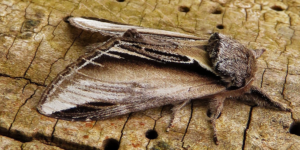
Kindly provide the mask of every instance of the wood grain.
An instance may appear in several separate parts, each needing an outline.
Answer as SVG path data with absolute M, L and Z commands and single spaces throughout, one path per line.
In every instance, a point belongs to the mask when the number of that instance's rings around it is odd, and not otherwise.
M 300 43 L 300 31 L 299 0 L 285 0 L 281 1 L 271 0 L 220 0 L 182 1 L 126 0 L 122 3 L 115 0 L 91 0 L 87 1 L 69 0 L 62 1 L 54 0 L 33 0 L 29 1 L 12 0 L 8 1 L 0 1 L 0 115 L 0 141 L 6 140 L 10 142 L 0 142 L 0 148 L 13 148 L 19 145 L 28 146 L 27 142 L 38 142 L 49 149 L 53 149 L 50 145 L 66 149 L 103 149 L 106 140 L 112 138 L 120 142 L 120 149 L 164 149 L 255 149 L 300 149 L 300 137 L 289 133 L 289 129 L 292 122 L 300 120 L 300 75 L 299 71 Z M 184 107 L 181 119 L 170 132 L 165 132 L 171 117 L 170 107 L 164 107 L 101 121 L 89 122 L 72 122 L 57 120 L 40 115 L 35 108 L 45 87 L 53 80 L 55 76 L 67 66 L 88 51 L 83 47 L 96 42 L 106 41 L 105 37 L 80 30 L 70 26 L 64 22 L 63 18 L 70 15 L 75 16 L 84 16 L 102 18 L 114 21 L 153 28 L 179 32 L 208 38 L 212 32 L 219 32 L 231 36 L 250 48 L 264 48 L 268 50 L 258 59 L 259 72 L 257 72 L 255 85 L 264 89 L 273 99 L 281 102 L 292 108 L 293 112 L 289 113 L 268 109 L 249 106 L 233 100 L 226 101 L 222 115 L 217 121 L 220 143 L 217 147 L 213 142 L 211 137 L 213 132 L 206 117 L 207 104 L 195 101 L 191 104 Z M 150 140 L 145 137 L 145 131 L 155 129 L 159 135 L 156 139 Z

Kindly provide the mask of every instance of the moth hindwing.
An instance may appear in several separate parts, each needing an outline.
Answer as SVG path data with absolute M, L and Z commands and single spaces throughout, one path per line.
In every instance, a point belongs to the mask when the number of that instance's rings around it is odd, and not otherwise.
M 51 84 L 47 87 L 37 107 L 38 111 L 44 115 L 61 119 L 77 121 L 81 120 L 86 121 L 104 119 L 125 114 L 144 110 L 170 104 L 176 105 L 173 115 L 188 102 L 193 99 L 210 99 L 209 104 L 208 114 L 211 119 L 214 131 L 214 141 L 218 144 L 215 122 L 222 110 L 224 100 L 229 97 L 252 102 L 260 106 L 267 106 L 276 108 L 280 110 L 291 111 L 281 104 L 272 100 L 270 97 L 259 88 L 251 85 L 253 81 L 256 70 L 256 60 L 265 50 L 254 50 L 248 49 L 238 42 L 219 33 L 214 33 L 209 40 L 204 40 L 200 38 L 179 33 L 114 23 L 101 20 L 94 20 L 85 18 L 71 17 L 67 19 L 72 25 L 88 31 L 97 32 L 114 36 L 104 44 L 100 44 L 93 46 L 94 51 L 81 57 L 76 62 L 70 65 L 53 80 Z

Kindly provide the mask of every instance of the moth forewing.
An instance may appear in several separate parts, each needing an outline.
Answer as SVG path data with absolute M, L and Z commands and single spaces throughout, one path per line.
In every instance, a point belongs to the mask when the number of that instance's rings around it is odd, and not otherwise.
M 208 38 L 202 38 L 191 35 L 184 34 L 176 32 L 172 32 L 163 30 L 154 29 L 137 26 L 122 24 L 110 21 L 103 19 L 92 18 L 72 17 L 65 19 L 72 25 L 78 28 L 89 31 L 94 32 L 99 32 L 104 35 L 117 36 L 122 36 L 127 30 L 132 29 L 136 30 L 136 32 L 146 38 L 147 44 L 156 44 L 162 47 L 160 50 L 164 49 L 163 47 L 168 45 L 170 43 L 174 44 L 178 44 L 180 48 L 176 49 L 178 54 L 189 57 L 194 60 L 199 62 L 199 65 L 208 70 L 217 74 L 212 67 L 212 63 L 207 56 L 208 55 L 206 51 L 199 51 L 199 48 L 203 50 L 207 44 Z M 134 37 L 135 41 L 136 41 L 140 38 Z M 149 41 L 155 39 L 152 43 Z M 143 43 L 139 43 L 138 45 Z M 171 41 L 168 43 L 166 42 Z
M 91 120 L 102 119 L 161 106 L 169 104 L 179 103 L 187 99 L 192 99 L 210 96 L 223 91 L 226 89 L 218 80 L 219 78 L 212 73 L 199 66 L 198 62 L 192 61 L 188 64 L 161 60 L 155 61 L 156 58 L 150 59 L 151 55 L 142 55 L 126 49 L 121 49 L 122 41 L 120 41 L 116 45 L 115 42 L 108 42 L 111 46 L 103 45 L 108 49 L 102 49 L 91 54 L 85 55 L 67 69 L 71 71 L 67 74 L 59 75 L 60 82 L 50 85 L 51 92 L 45 93 L 43 99 L 38 107 L 39 111 L 46 115 L 63 119 L 72 120 Z M 165 59 L 172 58 L 180 55 L 175 53 L 172 56 L 169 52 Z M 159 54 L 164 54 L 162 49 Z M 127 45 L 129 40 L 125 41 Z M 207 57 L 205 54 L 201 57 Z M 113 40 L 119 40 L 118 38 Z
M 202 77 L 201 74 L 213 72 L 211 65 L 206 52 L 198 47 L 181 45 L 179 48 L 171 44 L 166 44 L 162 46 L 160 41 L 156 39 L 150 39 L 139 36 L 137 40 L 138 35 L 132 35 L 132 37 L 113 38 L 105 44 L 90 54 L 83 56 L 75 63 L 71 65 L 50 84 L 43 96 L 38 108 L 41 113 L 50 116 L 73 120 L 77 120 L 79 114 L 75 115 L 77 111 L 81 116 L 91 110 L 98 112 L 97 116 L 90 116 L 80 117 L 80 119 L 98 119 L 110 117 L 127 113 L 125 107 L 129 107 L 129 103 L 138 102 L 149 103 L 149 98 L 158 101 L 160 100 L 164 102 L 157 102 L 157 106 L 152 104 L 144 107 L 136 106 L 135 109 L 131 108 L 131 112 L 138 108 L 136 111 L 143 110 L 147 108 L 157 107 L 168 104 L 181 102 L 183 100 L 197 98 L 214 94 L 226 89 L 218 82 L 216 75 Z M 101 105 L 108 106 L 122 107 L 123 111 L 114 114 L 109 112 L 110 116 L 99 115 L 100 108 L 103 112 L 108 107 L 101 107 Z M 208 90 L 199 91 L 204 83 L 207 89 L 210 86 L 216 89 L 215 93 Z M 173 93 L 178 93 L 178 96 L 172 97 L 172 101 L 165 100 Z M 130 61 L 137 61 L 132 64 L 126 66 Z M 130 30 L 130 34 L 140 34 Z M 182 70 L 182 66 L 192 68 Z M 62 117 L 62 114 L 68 114 L 72 115 Z M 135 42 L 140 40 L 140 44 Z M 139 64 L 136 68 L 134 64 Z M 176 77 L 176 80 L 170 77 Z M 190 50 L 190 54 L 186 51 Z M 153 82 L 162 80 L 161 82 Z M 91 104 L 96 104 L 97 107 Z M 125 103 L 127 105 L 120 105 Z
M 144 34 L 149 36 L 154 35 L 158 36 L 162 36 L 165 38 L 169 38 L 167 37 L 174 38 L 184 38 L 190 40 L 197 40 L 204 39 L 194 36 L 180 33 L 156 29 L 146 28 L 138 26 L 129 25 L 125 24 L 121 24 L 116 22 L 109 21 L 104 19 L 90 18 L 74 17 L 70 17 L 66 20 L 72 25 L 78 28 L 89 31 L 94 32 L 100 32 L 106 35 L 115 36 L 117 35 L 122 36 L 124 32 L 125 32 L 129 29 L 136 29 L 140 34 Z

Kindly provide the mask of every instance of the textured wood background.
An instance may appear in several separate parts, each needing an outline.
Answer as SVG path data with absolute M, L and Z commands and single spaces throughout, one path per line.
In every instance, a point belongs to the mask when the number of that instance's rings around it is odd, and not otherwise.
M 105 145 L 114 144 L 113 138 L 120 142 L 120 150 L 135 149 L 255 149 L 300 149 L 300 137 L 289 133 L 290 126 L 294 122 L 300 121 L 300 58 L 300 0 L 173 0 L 53 0 L 0 0 L 0 149 L 104 149 Z M 283 112 L 270 109 L 249 106 L 236 101 L 226 101 L 222 115 L 217 121 L 220 145 L 216 146 L 212 140 L 212 129 L 206 117 L 207 106 L 197 100 L 183 108 L 180 120 L 170 132 L 165 131 L 170 120 L 170 107 L 168 106 L 101 121 L 91 122 L 70 122 L 46 117 L 39 114 L 35 108 L 45 87 L 51 82 L 54 77 L 68 65 L 87 52 L 84 47 L 95 42 L 100 42 L 106 40 L 100 34 L 86 32 L 73 28 L 64 22 L 63 18 L 70 15 L 75 16 L 84 16 L 102 18 L 120 22 L 148 27 L 180 32 L 208 38 L 211 32 L 221 32 L 234 38 L 251 48 L 263 48 L 268 49 L 258 61 L 259 68 L 255 85 L 263 88 L 274 99 L 293 109 L 292 113 Z M 146 132 L 154 129 L 158 134 L 158 138 L 150 140 L 146 136 Z

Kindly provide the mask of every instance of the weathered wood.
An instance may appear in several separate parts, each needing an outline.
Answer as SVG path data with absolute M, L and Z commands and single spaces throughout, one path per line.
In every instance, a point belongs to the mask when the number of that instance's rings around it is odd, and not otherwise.
M 23 143 L 10 138 L 4 136 L 0 136 L 0 149 L 3 150 L 31 150 L 35 149 L 52 150 L 62 150 L 62 149 L 57 147 L 44 144 L 39 141 L 35 140 L 31 141 L 32 142 L 27 142 Z
M 290 125 L 296 121 L 300 121 L 300 60 L 300 31 L 299 0 L 286 0 L 282 1 L 272 0 L 208 0 L 194 1 L 190 0 L 178 1 L 163 1 L 150 0 L 146 1 L 134 0 L 100 0 L 79 1 L 35 0 L 29 1 L 12 0 L 8 1 L 0 1 L 0 121 L 0 148 L 30 149 L 30 141 L 44 143 L 41 147 L 55 145 L 61 148 L 86 149 L 104 149 L 105 144 L 109 143 L 111 138 L 120 141 L 120 149 L 214 149 L 300 149 L 300 137 L 289 133 Z M 46 117 L 39 114 L 35 108 L 45 87 L 53 80 L 55 76 L 69 64 L 88 51 L 84 47 L 95 42 L 104 41 L 108 39 L 96 33 L 85 32 L 70 26 L 64 22 L 63 18 L 70 15 L 75 16 L 84 16 L 102 18 L 114 21 L 147 27 L 175 31 L 209 38 L 211 32 L 221 32 L 234 38 L 251 48 L 263 48 L 268 49 L 258 61 L 259 68 L 255 85 L 263 88 L 274 99 L 293 109 L 292 113 L 283 112 L 270 109 L 249 106 L 233 100 L 227 100 L 222 115 L 217 121 L 220 143 L 217 147 L 212 140 L 213 131 L 206 117 L 207 104 L 200 101 L 194 101 L 182 109 L 180 120 L 175 123 L 170 132 L 165 132 L 171 118 L 171 111 L 169 106 L 95 122 L 69 122 Z M 159 134 L 156 139 L 149 140 L 145 135 L 147 131 L 154 129 Z

